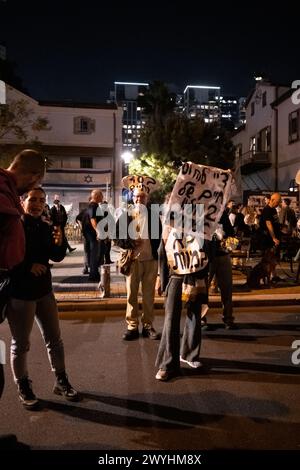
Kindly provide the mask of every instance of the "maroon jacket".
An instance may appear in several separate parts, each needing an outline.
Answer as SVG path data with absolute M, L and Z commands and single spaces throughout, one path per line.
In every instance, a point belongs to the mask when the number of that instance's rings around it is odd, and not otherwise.
M 21 216 L 24 213 L 22 208 L 17 190 L 15 178 L 11 173 L 3 169 L 0 169 L 0 268 L 5 269 L 11 269 L 18 264 L 23 261 L 25 253 L 25 238 L 23 226 L 21 220 Z

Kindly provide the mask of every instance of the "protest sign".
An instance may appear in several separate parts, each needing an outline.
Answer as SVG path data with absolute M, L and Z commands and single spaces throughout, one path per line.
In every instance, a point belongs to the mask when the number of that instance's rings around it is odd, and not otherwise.
M 163 235 L 169 265 L 174 273 L 187 274 L 201 270 L 207 265 L 208 261 L 206 254 L 203 249 L 204 240 L 211 240 L 231 193 L 232 177 L 230 170 L 224 170 L 188 162 L 182 166 L 169 200 L 168 207 L 169 212 L 173 214 L 173 220 L 166 218 Z M 181 224 L 175 224 L 183 215 Z
M 159 183 L 153 178 L 148 176 L 142 175 L 128 175 L 122 179 L 122 183 L 124 187 L 130 189 L 128 190 L 133 191 L 136 189 L 140 189 L 148 195 L 159 188 Z

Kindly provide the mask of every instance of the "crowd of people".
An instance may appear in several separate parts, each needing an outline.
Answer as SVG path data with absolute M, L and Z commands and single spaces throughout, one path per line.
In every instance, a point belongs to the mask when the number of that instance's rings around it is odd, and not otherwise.
M 180 362 L 197 369 L 201 367 L 200 355 L 202 328 L 208 326 L 205 320 L 201 321 L 201 312 L 207 307 L 209 287 L 214 278 L 220 290 L 223 307 L 223 321 L 226 329 L 235 329 L 232 301 L 232 265 L 230 253 L 223 241 L 230 237 L 251 238 L 251 251 L 261 251 L 264 262 L 272 262 L 271 282 L 276 282 L 275 266 L 280 254 L 281 239 L 297 236 L 297 219 L 289 198 L 281 199 L 279 192 L 265 197 L 265 206 L 259 211 L 252 205 L 245 206 L 229 201 L 219 220 L 219 226 L 211 241 L 206 241 L 203 248 L 204 255 L 208 261 L 204 269 L 188 274 L 174 274 L 168 263 L 166 252 L 166 238 L 160 221 L 155 237 L 152 228 L 153 215 L 148 192 L 138 184 L 132 191 L 133 200 L 130 212 L 127 207 L 120 212 L 113 241 L 122 251 L 127 253 L 128 267 L 126 274 L 127 306 L 125 318 L 126 330 L 123 336 L 124 341 L 136 340 L 140 337 L 139 324 L 143 325 L 141 333 L 144 338 L 160 340 L 156 361 L 157 369 L 156 380 L 166 381 L 179 374 Z M 11 295 L 6 308 L 6 313 L 11 333 L 11 368 L 20 401 L 26 408 L 35 409 L 39 403 L 31 384 L 27 362 L 27 358 L 30 347 L 30 336 L 34 320 L 36 320 L 43 336 L 55 379 L 53 391 L 69 400 L 77 400 L 80 396 L 69 381 L 66 371 L 63 343 L 60 332 L 57 308 L 53 292 L 49 261 L 62 261 L 68 251 L 76 250 L 70 246 L 64 233 L 68 215 L 60 200 L 59 195 L 55 195 L 52 208 L 46 206 L 46 194 L 40 185 L 45 171 L 45 159 L 41 153 L 31 150 L 24 150 L 18 154 L 6 170 L 0 169 L 0 262 L 1 272 L 10 277 Z M 99 188 L 91 192 L 87 207 L 77 215 L 76 222 L 81 226 L 84 242 L 84 263 L 83 272 L 91 282 L 100 282 L 99 266 L 111 263 L 110 252 L 112 240 L 107 227 L 115 221 Z M 154 306 L 155 288 L 159 295 L 165 294 L 165 315 L 162 335 L 154 329 Z M 186 308 L 186 319 L 182 338 L 180 334 L 180 322 L 183 304 Z M 142 291 L 142 313 L 139 312 L 138 295 L 140 284 Z M 128 229 L 131 223 L 135 223 L 135 237 Z M 121 237 L 120 232 L 123 226 L 127 227 L 126 235 Z

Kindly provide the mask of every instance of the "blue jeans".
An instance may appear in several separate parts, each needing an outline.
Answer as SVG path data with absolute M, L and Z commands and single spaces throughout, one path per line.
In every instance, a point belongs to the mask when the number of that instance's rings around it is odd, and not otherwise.
M 180 345 L 180 324 L 182 305 L 182 288 L 183 278 L 171 277 L 166 290 L 165 317 L 163 330 L 155 365 L 160 369 L 165 370 L 178 370 L 180 366 L 180 355 L 185 359 L 189 361 L 199 361 L 199 357 L 201 344 L 201 305 L 203 301 L 202 295 L 197 296 L 195 300 L 187 303 L 187 312 L 183 334 Z
M 85 255 L 85 264 L 86 266 L 86 261 L 88 256 L 88 264 L 90 268 L 90 277 L 94 278 L 98 278 L 99 277 L 99 273 L 98 266 L 99 268 L 100 246 L 100 241 L 96 239 L 94 235 L 87 232 L 87 233 L 84 234 L 85 241 L 84 246 L 85 253 L 87 256 Z
M 7 307 L 7 317 L 12 335 L 11 348 L 11 366 L 15 382 L 25 377 L 28 377 L 27 358 L 27 354 L 30 348 L 30 336 L 35 318 L 45 342 L 52 369 L 57 375 L 65 370 L 64 349 L 60 332 L 57 307 L 53 292 L 39 299 L 30 301 L 11 298 Z

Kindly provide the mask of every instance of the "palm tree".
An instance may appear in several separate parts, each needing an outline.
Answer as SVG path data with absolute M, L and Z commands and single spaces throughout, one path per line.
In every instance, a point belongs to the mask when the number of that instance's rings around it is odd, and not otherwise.
M 176 105 L 175 97 L 175 93 L 170 93 L 166 85 L 161 81 L 153 81 L 143 96 L 140 96 L 138 101 L 139 105 L 143 108 L 143 112 L 148 119 L 149 124 L 163 125 L 166 118 L 173 112 Z

